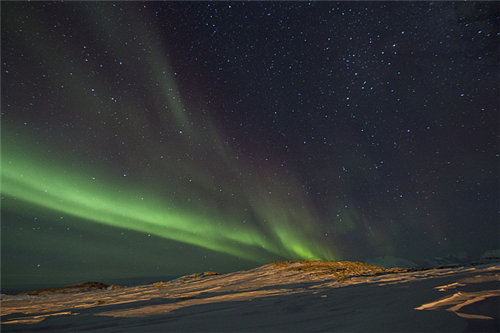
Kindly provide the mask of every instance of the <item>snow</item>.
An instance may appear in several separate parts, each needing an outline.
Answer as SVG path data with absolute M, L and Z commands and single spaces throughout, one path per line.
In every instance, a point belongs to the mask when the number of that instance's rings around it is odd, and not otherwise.
M 412 261 L 406 259 L 393 256 L 384 256 L 382 257 L 378 257 L 374 259 L 368 260 L 367 261 L 368 264 L 375 265 L 382 267 L 388 268 L 392 267 L 411 268 L 416 268 L 420 266 L 416 263 Z
M 496 259 L 500 258 L 500 249 L 496 249 L 494 250 L 490 250 L 485 252 L 481 257 L 481 259 Z
M 2 332 L 31 332 L 42 331 L 75 332 L 213 332 L 256 331 L 260 332 L 343 331 L 455 332 L 476 331 L 499 331 L 500 263 L 496 262 L 481 265 L 424 270 L 384 269 L 359 263 L 287 262 L 267 265 L 251 270 L 217 275 L 212 272 L 195 274 L 169 282 L 159 282 L 148 285 L 120 288 L 111 288 L 71 294 L 46 294 L 29 298 L 2 296 L 1 308 Z

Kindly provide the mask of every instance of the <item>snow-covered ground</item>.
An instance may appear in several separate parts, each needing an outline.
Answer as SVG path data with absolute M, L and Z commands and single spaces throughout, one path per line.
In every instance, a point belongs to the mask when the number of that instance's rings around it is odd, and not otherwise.
M 228 332 L 242 331 L 263 332 L 321 332 L 342 331 L 375 332 L 448 332 L 499 331 L 500 283 L 500 262 L 470 266 L 414 271 L 386 270 L 358 263 L 287 262 L 267 265 L 252 270 L 218 275 L 208 273 L 188 276 L 175 281 L 127 288 L 112 288 L 80 293 L 37 296 L 22 295 L 2 297 L 1 308 L 2 332 L 34 332 L 38 331 L 83 332 Z

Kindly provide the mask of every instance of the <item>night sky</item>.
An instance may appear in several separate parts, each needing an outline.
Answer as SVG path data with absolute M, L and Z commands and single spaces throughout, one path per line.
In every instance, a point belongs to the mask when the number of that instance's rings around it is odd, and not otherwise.
M 466 251 L 473 258 L 499 246 L 499 150 L 499 6 L 498 2 L 389 2 L 181 2 L 159 3 L 125 2 L 37 3 L 1 2 L 1 145 L 1 261 L 3 289 L 31 285 L 58 285 L 89 281 L 114 282 L 121 278 L 169 277 L 210 270 L 225 272 L 251 268 L 283 259 L 330 260 L 364 260 L 388 254 L 414 260 Z

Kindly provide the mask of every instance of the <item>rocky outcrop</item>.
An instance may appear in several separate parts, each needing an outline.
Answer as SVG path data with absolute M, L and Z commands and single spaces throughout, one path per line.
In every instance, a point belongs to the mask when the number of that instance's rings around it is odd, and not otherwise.
M 58 294 L 79 293 L 88 291 L 101 290 L 106 289 L 111 286 L 106 284 L 98 282 L 84 282 L 86 283 L 77 284 L 63 287 L 43 289 L 25 292 L 24 291 L 23 295 L 34 296 L 40 296 Z

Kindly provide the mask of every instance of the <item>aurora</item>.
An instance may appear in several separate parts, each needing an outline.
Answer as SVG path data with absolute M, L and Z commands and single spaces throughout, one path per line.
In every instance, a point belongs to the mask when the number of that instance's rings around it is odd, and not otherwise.
M 395 256 L 416 261 L 463 251 L 474 257 L 498 246 L 498 112 L 497 107 L 498 41 L 489 15 L 482 16 L 480 33 L 442 15 L 443 10 L 463 16 L 463 21 L 477 22 L 474 6 L 460 9 L 452 4 L 310 3 L 241 3 L 147 2 L 28 3 L 2 2 L 2 126 L 1 130 L 2 286 L 17 288 L 20 284 L 79 283 L 83 278 L 108 283 L 124 277 L 178 276 L 202 269 L 224 272 L 253 268 L 278 260 L 364 260 L 381 256 Z M 393 19 L 400 12 L 411 13 L 403 19 Z M 494 11 L 485 3 L 481 13 Z M 434 29 L 438 20 L 442 29 Z

